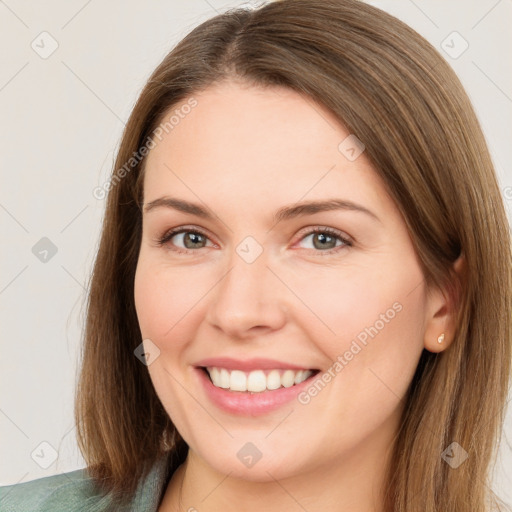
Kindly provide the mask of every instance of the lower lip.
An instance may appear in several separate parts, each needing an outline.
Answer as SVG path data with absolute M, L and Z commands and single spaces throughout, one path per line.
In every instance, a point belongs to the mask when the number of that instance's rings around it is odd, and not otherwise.
M 282 388 L 255 393 L 232 391 L 214 386 L 204 369 L 196 368 L 200 380 L 208 397 L 216 406 L 225 411 L 234 414 L 250 416 L 254 416 L 264 414 L 273 411 L 290 402 L 303 390 L 309 386 L 315 374 L 299 384 L 294 385 L 288 388 Z

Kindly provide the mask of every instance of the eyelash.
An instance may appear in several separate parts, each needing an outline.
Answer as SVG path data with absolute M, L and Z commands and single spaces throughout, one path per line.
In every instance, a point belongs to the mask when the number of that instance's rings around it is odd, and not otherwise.
M 343 245 L 323 251 L 312 249 L 315 252 L 321 253 L 318 255 L 323 255 L 335 253 L 347 247 L 353 246 L 353 242 L 347 238 L 343 236 L 341 232 L 332 228 L 324 227 L 315 227 L 304 234 L 299 241 L 301 241 L 312 234 L 319 233 L 326 234 L 340 240 L 343 244 Z M 182 233 L 192 233 L 197 234 L 209 239 L 207 234 L 196 228 L 179 227 L 171 230 L 167 232 L 161 237 L 156 240 L 157 245 L 162 247 L 168 244 L 169 241 L 176 235 Z M 169 250 L 182 254 L 186 254 L 195 252 L 199 249 L 183 249 L 175 246 Z

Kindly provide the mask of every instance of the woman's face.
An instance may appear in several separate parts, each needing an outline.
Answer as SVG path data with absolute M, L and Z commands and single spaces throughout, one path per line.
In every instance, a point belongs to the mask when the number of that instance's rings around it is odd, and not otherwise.
M 143 235 L 135 281 L 136 310 L 146 349 L 150 354 L 148 370 L 160 400 L 196 459 L 217 471 L 252 480 L 266 481 L 305 473 L 316 468 L 336 468 L 342 460 L 356 467 L 387 452 L 395 435 L 405 394 L 423 350 L 428 301 L 423 275 L 404 221 L 355 138 L 324 108 L 287 88 L 262 89 L 231 83 L 216 84 L 194 97 L 193 108 L 173 108 L 181 113 L 147 157 L 144 187 Z M 162 245 L 157 242 L 175 229 Z

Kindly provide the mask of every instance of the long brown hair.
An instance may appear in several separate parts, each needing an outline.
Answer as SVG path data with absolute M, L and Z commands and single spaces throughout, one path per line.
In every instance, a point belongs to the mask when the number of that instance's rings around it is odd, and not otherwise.
M 234 9 L 206 21 L 192 31 L 165 57 L 145 86 L 125 128 L 109 187 L 100 243 L 89 287 L 81 371 L 77 385 L 75 412 L 78 442 L 91 474 L 103 489 L 127 501 L 156 459 L 169 449 L 174 455 L 173 469 L 186 457 L 186 448 L 156 394 L 146 368 L 133 354 L 142 341 L 134 304 L 134 277 L 141 241 L 144 158 L 125 164 L 146 145 L 167 112 L 210 85 L 232 78 L 251 85 L 288 87 L 325 106 L 366 145 L 366 153 L 404 217 L 428 283 L 460 291 L 456 336 L 449 348 L 438 354 L 424 350 L 409 391 L 388 477 L 385 511 L 484 512 L 498 499 L 490 492 L 489 469 L 494 459 L 503 422 L 511 365 L 511 251 L 509 227 L 491 159 L 473 108 L 456 74 L 427 41 L 393 16 L 357 0 L 277 0 L 254 10 Z M 468 453 L 468 460 L 455 470 L 441 458 L 442 452 L 455 441 Z M 467 265 L 463 280 L 458 280 L 450 267 L 461 253 Z

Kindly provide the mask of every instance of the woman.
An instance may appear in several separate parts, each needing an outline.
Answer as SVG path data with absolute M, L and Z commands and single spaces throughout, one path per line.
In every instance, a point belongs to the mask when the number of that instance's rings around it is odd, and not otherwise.
M 485 482 L 501 428 L 510 372 L 511 251 L 508 224 L 490 157 L 474 111 L 455 73 L 423 38 L 392 16 L 356 0 L 279 0 L 252 11 L 236 10 L 217 16 L 194 29 L 161 63 L 142 92 L 127 125 L 110 183 L 101 241 L 91 281 L 81 375 L 76 398 L 77 440 L 89 468 L 3 489 L 4 502 L 17 510 L 40 503 L 38 510 L 218 510 L 487 511 L 495 503 Z

